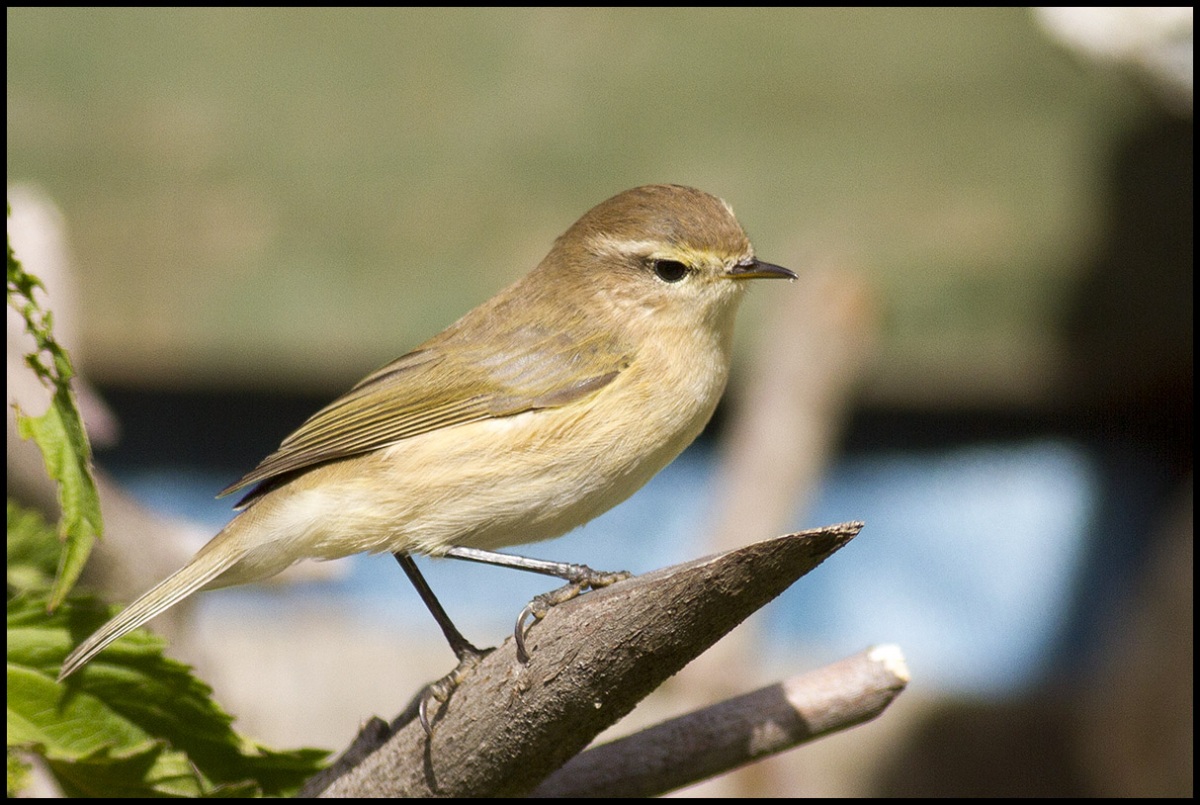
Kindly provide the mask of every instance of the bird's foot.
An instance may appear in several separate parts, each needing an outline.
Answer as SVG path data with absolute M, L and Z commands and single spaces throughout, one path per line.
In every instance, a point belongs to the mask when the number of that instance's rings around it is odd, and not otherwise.
M 495 648 L 479 649 L 468 644 L 459 654 L 459 663 L 449 674 L 425 687 L 418 708 L 418 718 L 427 736 L 431 738 L 433 734 L 433 726 L 429 714 L 430 703 L 435 701 L 443 708 L 461 682 L 470 675 L 482 660 Z
M 571 565 L 572 573 L 567 579 L 568 583 L 562 587 L 539 595 L 532 599 L 521 612 L 517 620 L 514 632 L 518 660 L 524 664 L 529 658 L 525 643 L 525 639 L 528 629 L 543 618 L 551 608 L 574 598 L 586 590 L 605 587 L 630 577 L 632 574 L 627 571 L 610 572 L 596 571 L 584 565 Z M 527 626 L 526 621 L 532 617 Z

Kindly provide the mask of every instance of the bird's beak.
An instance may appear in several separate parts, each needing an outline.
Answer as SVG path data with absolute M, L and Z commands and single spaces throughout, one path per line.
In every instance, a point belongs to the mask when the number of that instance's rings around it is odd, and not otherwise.
M 740 263 L 734 266 L 727 272 L 726 276 L 731 279 L 776 278 L 797 279 L 797 275 L 792 271 L 786 268 L 755 259 L 748 262 Z

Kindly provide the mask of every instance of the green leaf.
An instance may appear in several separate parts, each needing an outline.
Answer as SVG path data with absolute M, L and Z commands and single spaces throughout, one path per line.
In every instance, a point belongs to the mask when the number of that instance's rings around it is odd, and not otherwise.
M 59 525 L 59 535 L 66 540 L 58 565 L 55 583 L 49 603 L 51 609 L 58 606 L 74 585 L 83 569 L 96 537 L 102 533 L 99 498 L 91 473 L 89 448 L 72 394 L 65 384 L 56 388 L 51 405 L 45 413 L 38 417 L 25 416 L 18 408 L 17 425 L 21 438 L 33 438 L 41 450 L 49 475 L 57 481 L 62 515 Z
M 7 584 L 10 598 L 16 592 L 39 589 L 48 589 L 53 581 L 60 551 L 53 527 L 48 524 L 40 512 L 25 508 L 10 498 L 7 503 Z
M 211 700 L 211 689 L 192 675 L 186 666 L 162 656 L 163 641 L 140 629 L 113 644 L 105 653 L 62 685 L 55 681 L 62 659 L 79 638 L 91 632 L 110 616 L 110 610 L 94 601 L 73 597 L 51 615 L 46 614 L 44 595 L 20 594 L 8 601 L 8 745 L 32 749 L 43 755 L 67 795 L 139 796 L 162 795 L 183 796 L 286 795 L 321 768 L 325 751 L 306 749 L 278 753 L 239 736 L 231 727 L 232 719 Z
M 16 258 L 9 242 L 7 250 L 7 298 L 9 305 L 20 313 L 37 346 L 37 351 L 25 357 L 27 364 L 53 392 L 50 406 L 42 416 L 30 417 L 17 410 L 17 428 L 22 438 L 33 438 L 41 450 L 49 474 L 58 484 L 58 493 L 62 513 L 59 525 L 59 535 L 65 542 L 48 606 L 52 609 L 60 604 L 77 581 L 96 538 L 103 530 L 97 489 L 92 475 L 90 446 L 70 384 L 74 373 L 67 351 L 52 337 L 52 315 L 40 306 L 35 297 L 35 289 L 45 290 L 40 281 L 26 273 Z

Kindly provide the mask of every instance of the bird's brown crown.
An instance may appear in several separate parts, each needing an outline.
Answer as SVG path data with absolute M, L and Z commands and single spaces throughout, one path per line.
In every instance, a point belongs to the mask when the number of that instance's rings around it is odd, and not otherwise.
M 597 205 L 586 213 L 560 237 L 556 246 L 571 251 L 580 248 L 592 253 L 608 251 L 621 244 L 654 244 L 663 249 L 711 254 L 723 258 L 739 258 L 752 253 L 747 236 L 728 205 L 721 199 L 694 188 L 678 185 L 647 185 L 623 192 Z

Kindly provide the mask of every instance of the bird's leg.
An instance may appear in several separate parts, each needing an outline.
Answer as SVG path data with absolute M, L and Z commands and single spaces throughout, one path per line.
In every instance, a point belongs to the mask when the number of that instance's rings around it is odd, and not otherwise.
M 539 573 L 564 579 L 568 582 L 564 587 L 536 596 L 521 612 L 516 623 L 514 634 L 519 660 L 523 663 L 529 659 L 525 646 L 526 620 L 532 616 L 530 627 L 545 616 L 550 608 L 578 596 L 583 591 L 607 586 L 631 576 L 628 571 L 608 572 L 596 571 L 585 565 L 542 560 L 485 550 L 463 547 L 453 547 L 443 555 L 447 557 Z
M 479 649 L 467 640 L 453 624 L 409 554 L 401 552 L 393 554 L 442 630 L 452 650 L 459 661 L 455 669 L 444 677 L 428 685 L 422 695 L 418 710 L 419 720 L 427 735 L 432 737 L 432 727 L 428 715 L 428 707 L 431 699 L 444 704 L 461 682 L 482 659 L 495 649 Z

